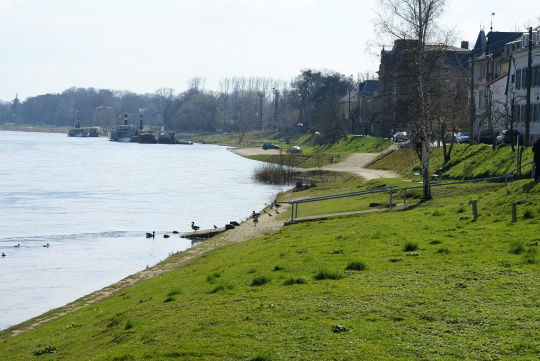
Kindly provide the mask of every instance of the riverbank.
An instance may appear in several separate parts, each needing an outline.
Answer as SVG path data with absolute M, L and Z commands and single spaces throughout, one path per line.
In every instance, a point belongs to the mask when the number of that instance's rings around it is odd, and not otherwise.
M 157 277 L 136 282 L 127 288 L 119 289 L 102 300 L 40 325 L 34 329 L 2 341 L 0 351 L 16 360 L 26 360 L 33 352 L 53 350 L 48 359 L 79 360 L 89 355 L 96 360 L 182 359 L 191 360 L 242 360 L 417 359 L 444 360 L 457 358 L 476 359 L 478 355 L 500 359 L 534 359 L 538 352 L 531 338 L 538 325 L 531 312 L 535 305 L 522 300 L 536 300 L 540 295 L 538 236 L 536 231 L 540 217 L 540 185 L 528 179 L 507 184 L 481 182 L 434 189 L 435 201 L 418 203 L 417 194 L 412 194 L 408 207 L 332 217 L 241 236 L 245 241 L 211 239 L 187 251 L 174 255 L 161 264 L 172 267 Z M 394 184 L 406 181 L 383 179 L 366 183 L 354 177 L 321 184 L 312 189 L 280 195 L 279 201 Z M 362 209 L 370 209 L 387 201 L 387 195 L 375 195 L 368 199 L 352 199 L 347 205 Z M 334 199 L 314 205 L 318 214 L 332 213 L 339 203 Z M 282 222 L 288 215 L 284 205 L 270 215 L 263 213 L 260 219 Z M 472 198 L 478 200 L 479 219 L 473 221 L 469 203 Z M 509 206 L 518 202 L 517 223 L 510 223 Z M 248 220 L 237 232 L 255 232 L 258 227 Z M 211 247 L 192 256 L 198 247 Z M 304 208 L 306 216 L 315 209 Z
M 32 132 L 55 133 L 67 133 L 69 127 L 46 126 L 36 125 L 21 125 L 9 124 L 3 123 L 5 124 L 0 124 L 0 131 L 13 131 Z

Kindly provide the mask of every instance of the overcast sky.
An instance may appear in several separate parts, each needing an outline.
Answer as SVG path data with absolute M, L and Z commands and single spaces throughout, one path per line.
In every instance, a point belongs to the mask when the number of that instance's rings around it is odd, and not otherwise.
M 379 39 L 374 30 L 378 0 L 84 0 L 0 0 L 0 100 L 12 100 L 17 92 L 21 99 L 45 93 L 57 93 L 74 86 L 150 92 L 162 87 L 171 87 L 179 91 L 185 90 L 188 79 L 198 76 L 207 78 L 207 88 L 217 90 L 219 80 L 225 77 L 244 76 L 270 77 L 288 81 L 305 68 L 328 69 L 347 74 L 378 70 L 377 49 L 367 45 Z M 456 29 L 458 38 L 474 42 L 482 24 L 489 31 L 490 15 L 494 12 L 494 31 L 515 31 L 529 25 L 537 26 L 540 13 L 536 1 L 530 0 L 505 1 L 449 0 L 442 23 Z

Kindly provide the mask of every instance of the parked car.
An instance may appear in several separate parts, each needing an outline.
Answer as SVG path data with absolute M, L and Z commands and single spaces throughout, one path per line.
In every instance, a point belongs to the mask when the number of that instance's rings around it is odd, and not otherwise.
M 473 140 L 470 136 L 463 132 L 459 132 L 455 134 L 455 142 L 459 144 L 472 144 L 473 142 Z
M 497 133 L 496 140 L 496 144 L 512 144 L 512 139 L 514 142 L 514 144 L 517 144 L 517 139 L 515 138 L 519 137 L 519 143 L 522 143 L 522 138 L 520 134 L 517 130 L 510 130 L 504 129 L 506 130 L 501 130 Z
M 489 130 L 481 130 L 478 136 L 478 143 L 490 144 L 494 144 L 493 143 L 495 137 L 495 133 Z
M 407 132 L 396 132 L 393 136 L 393 140 L 397 142 L 404 142 L 409 140 L 407 134 Z
M 287 150 L 288 153 L 292 153 L 294 154 L 301 153 L 302 151 L 300 147 L 298 146 L 292 146 L 291 148 Z
M 274 149 L 280 149 L 280 147 L 279 146 L 272 143 L 264 143 L 262 144 L 262 148 L 263 150 Z

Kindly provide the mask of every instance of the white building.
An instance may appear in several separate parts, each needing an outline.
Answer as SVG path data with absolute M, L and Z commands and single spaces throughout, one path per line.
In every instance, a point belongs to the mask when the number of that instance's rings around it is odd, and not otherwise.
M 507 102 L 507 107 L 513 110 L 513 118 L 515 127 L 521 134 L 525 135 L 526 121 L 527 84 L 528 62 L 528 34 L 524 34 L 519 40 L 507 44 L 506 46 L 509 53 L 511 53 L 511 59 L 506 92 Z M 531 103 L 530 132 L 529 145 L 540 137 L 540 28 L 537 28 L 533 33 L 532 61 L 531 72 Z

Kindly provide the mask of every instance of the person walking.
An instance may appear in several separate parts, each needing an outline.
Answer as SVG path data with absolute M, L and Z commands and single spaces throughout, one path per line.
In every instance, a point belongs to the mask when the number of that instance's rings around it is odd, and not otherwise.
M 540 138 L 535 141 L 535 142 L 532 147 L 533 157 L 534 167 L 533 171 L 534 175 L 534 180 L 539 182 L 540 178 Z

